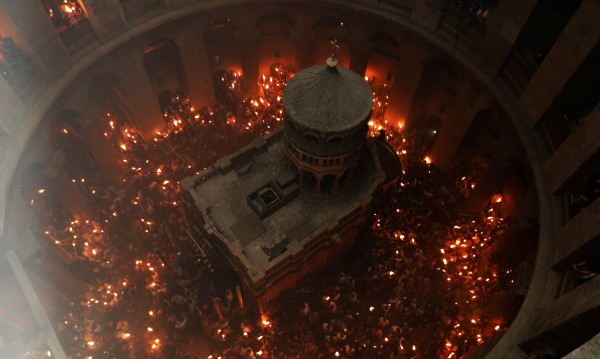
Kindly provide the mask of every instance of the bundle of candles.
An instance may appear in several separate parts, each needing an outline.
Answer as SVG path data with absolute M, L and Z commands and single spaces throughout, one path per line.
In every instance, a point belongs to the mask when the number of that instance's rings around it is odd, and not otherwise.
M 461 214 L 462 184 L 478 180 L 455 171 L 444 175 L 436 172 L 418 129 L 404 131 L 402 122 L 387 123 L 384 119 L 389 93 L 387 83 L 374 90 L 374 109 L 369 134 L 376 137 L 382 129 L 402 160 L 407 173 L 387 203 L 373 210 L 373 224 L 349 255 L 355 255 L 352 268 L 329 266 L 304 279 L 294 292 L 283 294 L 274 306 L 280 308 L 277 314 L 245 311 L 240 287 L 228 293 L 215 293 L 210 274 L 215 266 L 223 265 L 210 247 L 195 237 L 193 212 L 182 200 L 177 180 L 199 172 L 221 157 L 280 126 L 283 117 L 282 92 L 291 75 L 285 68 L 276 68 L 276 76 L 260 75 L 261 96 L 243 99 L 235 92 L 237 107 L 226 107 L 223 100 L 211 107 L 197 109 L 181 94 L 162 109 L 167 128 L 150 141 L 143 141 L 131 123 L 110 113 L 103 118 L 105 135 L 124 167 L 122 183 L 90 178 L 72 178 L 72 183 L 90 199 L 92 210 L 86 215 L 68 214 L 57 202 L 33 201 L 43 225 L 43 236 L 66 255 L 74 272 L 86 286 L 77 299 L 65 304 L 64 320 L 55 326 L 62 344 L 73 358 L 122 357 L 142 357 L 172 358 L 186 349 L 187 338 L 201 328 L 210 345 L 208 358 L 271 357 L 295 358 L 316 356 L 318 352 L 330 357 L 457 357 L 506 329 L 508 324 L 497 318 L 488 318 L 482 310 L 494 296 L 509 289 L 514 272 L 485 260 L 486 251 L 506 225 L 499 213 L 502 196 L 493 197 L 483 216 Z M 223 79 L 226 88 L 235 89 L 243 78 L 240 72 Z M 52 357 L 50 352 L 42 348 L 36 352 Z M 43 198 L 49 189 L 37 194 Z

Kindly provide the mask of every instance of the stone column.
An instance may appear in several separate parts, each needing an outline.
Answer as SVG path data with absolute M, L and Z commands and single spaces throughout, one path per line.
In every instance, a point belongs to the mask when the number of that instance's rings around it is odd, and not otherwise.
M 575 263 L 596 256 L 600 256 L 600 249 L 598 245 L 598 238 L 600 238 L 600 200 L 596 199 L 591 205 L 584 209 L 561 228 L 555 238 L 551 260 L 552 266 L 558 270 L 565 270 Z
M 595 16 L 590 15 L 600 13 L 600 2 L 596 0 L 584 0 L 579 7 L 556 41 L 554 45 L 517 100 L 517 107 L 529 123 L 530 127 L 536 126 L 546 111 L 567 82 L 600 40 L 600 23 Z
M 48 79 L 52 80 L 61 75 L 68 65 L 70 61 L 70 56 L 52 23 L 46 10 L 40 1 L 36 0 L 21 0 L 19 1 L 4 1 L 0 3 L 0 13 L 4 15 L 0 21 L 0 28 L 5 36 L 12 37 L 15 42 L 24 52 L 30 56 L 35 67 Z
M 161 131 L 165 125 L 162 115 L 158 99 L 153 90 L 152 85 L 143 65 L 143 55 L 144 45 L 138 40 L 133 40 L 117 49 L 107 56 L 104 65 L 108 72 L 112 72 L 119 77 L 127 103 L 126 104 L 133 117 L 135 124 L 143 138 L 147 141 L 151 140 L 155 135 L 157 131 Z
M 259 67 L 258 48 L 257 44 L 258 36 L 258 30 L 243 32 L 235 32 L 236 39 L 240 48 L 243 76 L 243 94 L 246 96 L 253 96 L 258 95 L 260 90 L 258 85 Z
M 185 28 L 174 29 L 172 38 L 176 43 L 180 53 L 182 63 L 186 76 L 186 80 L 189 91 L 189 96 L 193 105 L 197 107 L 201 107 L 211 105 L 215 103 L 215 97 L 209 61 L 207 55 L 204 41 L 201 30 L 196 28 L 193 24 L 189 24 Z
M 598 334 L 581 346 L 576 350 L 568 354 L 564 359 L 577 359 L 596 358 L 600 358 L 600 334 Z
M 24 106 L 4 77 L 0 76 L 0 92 L 3 96 L 0 96 L 0 106 L 2 109 L 2 119 L 0 122 L 0 138 L 12 136 L 16 131 L 18 126 L 23 123 L 25 110 Z
M 499 2 L 498 6 L 491 14 L 489 21 L 483 40 L 480 44 L 476 54 L 476 59 L 482 69 L 486 72 L 491 74 L 495 74 L 499 73 L 503 64 L 510 55 L 513 46 L 518 36 L 529 17 L 537 1 L 538 0 L 508 0 Z
M 295 71 L 297 72 L 305 68 L 309 67 L 313 65 L 313 52 L 315 40 L 315 35 L 314 31 L 307 31 L 303 32 L 296 29 L 292 29 L 292 34 L 295 44 L 296 55 Z
M 403 56 L 401 59 L 393 79 L 390 92 L 390 96 L 384 118 L 389 123 L 395 124 L 400 121 L 404 126 L 406 121 L 423 72 L 423 62 L 418 51 L 412 42 L 408 42 L 412 52 L 404 51 L 412 56 Z M 411 55 L 415 52 L 415 56 Z
M 537 350 L 550 348 L 557 353 L 567 353 L 577 348 L 598 333 L 600 318 L 600 280 L 595 279 L 579 286 L 551 302 L 541 308 L 529 323 L 529 330 L 522 338 L 519 347 L 529 354 Z
M 358 74 L 362 77 L 364 77 L 367 69 L 369 57 L 371 52 L 371 44 L 367 42 L 363 42 L 359 43 L 358 42 L 354 42 L 350 44 L 350 63 L 349 65 L 350 69 Z
M 565 184 L 592 158 L 596 155 L 600 153 L 600 121 L 600 104 L 597 104 L 587 117 L 552 155 L 547 161 L 544 166 L 546 176 L 549 189 L 553 193 L 560 191 Z
M 336 175 L 334 183 L 332 189 L 332 193 L 335 194 L 339 193 L 340 191 L 340 179 L 341 179 L 339 175 Z
M 57 358 L 67 358 L 66 354 L 53 328 L 53 324 L 48 317 L 37 293 L 19 257 L 15 251 L 12 249 L 5 255 L 8 261 L 25 298 L 26 299 L 37 322 L 41 333 L 47 341 L 53 355 Z
M 474 84 L 468 82 L 463 84 L 459 90 L 452 111 L 444 121 L 453 124 L 448 126 L 442 126 L 430 153 L 433 163 L 443 171 L 450 169 L 452 167 L 455 154 L 467 133 L 476 114 L 480 111 L 488 107 L 489 98 L 486 96 L 479 95 L 471 105 L 468 100 L 473 90 Z
M 104 42 L 113 37 L 113 35 L 124 28 L 126 24 L 125 16 L 119 0 L 81 0 L 86 10 L 90 24 L 96 35 L 100 41 Z
M 321 184 L 322 178 L 320 177 L 316 177 L 316 184 L 314 190 L 314 194 L 320 196 L 322 193 Z

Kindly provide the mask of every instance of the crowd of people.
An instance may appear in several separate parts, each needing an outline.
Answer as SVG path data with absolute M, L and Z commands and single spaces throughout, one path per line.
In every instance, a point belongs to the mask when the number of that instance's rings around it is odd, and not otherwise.
M 418 126 L 404 132 L 399 123 L 389 124 L 383 120 L 384 109 L 375 111 L 370 124 L 372 137 L 382 128 L 402 159 L 405 175 L 389 196 L 374 206 L 372 226 L 365 228 L 348 254 L 324 268 L 315 270 L 293 290 L 283 294 L 265 314 L 253 309 L 236 290 L 238 279 L 213 249 L 200 239 L 197 215 L 180 190 L 177 181 L 203 170 L 222 156 L 273 130 L 282 120 L 281 94 L 291 74 L 278 66 L 273 73 L 261 77 L 262 96 L 242 100 L 236 92 L 242 78 L 231 72 L 218 86 L 229 96 L 212 106 L 196 110 L 183 95 L 174 96 L 171 102 L 162 106 L 167 129 L 150 140 L 142 140 L 132 123 L 111 113 L 101 120 L 105 127 L 105 135 L 122 164 L 121 180 L 116 182 L 95 169 L 93 156 L 81 156 L 81 142 L 73 141 L 74 147 L 66 150 L 70 184 L 87 199 L 87 208 L 76 214 L 46 186 L 35 192 L 31 202 L 36 212 L 36 235 L 47 245 L 56 246 L 84 287 L 78 298 L 69 297 L 63 304 L 63 315 L 52 317 L 62 345 L 72 358 L 172 358 L 195 357 L 186 351 L 190 336 L 199 335 L 208 343 L 209 358 L 376 358 L 408 358 L 457 357 L 506 329 L 508 323 L 489 316 L 484 309 L 493 297 L 509 288 L 514 274 L 485 251 L 507 225 L 498 212 L 502 197 L 492 197 L 484 213 L 464 213 L 461 206 L 484 167 L 461 167 L 442 175 L 426 156 L 431 144 L 429 132 Z M 375 104 L 385 108 L 385 85 L 375 92 Z M 26 357 L 35 358 L 51 353 L 39 345 Z M 65 136 L 77 136 L 66 130 Z
M 502 318 L 492 316 L 485 309 L 495 297 L 508 289 L 513 281 L 514 272 L 489 255 L 489 246 L 508 225 L 497 213 L 503 197 L 494 195 L 483 213 L 464 213 L 461 208 L 472 184 L 477 180 L 481 167 L 459 168 L 447 174 L 437 173 L 434 166 L 425 162 L 427 136 L 416 136 L 424 129 L 415 129 L 409 133 L 391 139 L 409 166 L 399 188 L 375 209 L 372 227 L 364 230 L 348 254 L 323 270 L 315 271 L 300 283 L 295 290 L 285 293 L 275 304 L 276 312 L 265 325 L 249 329 L 245 326 L 227 328 L 227 338 L 215 341 L 218 349 L 211 358 L 332 358 L 456 358 L 506 329 L 508 323 Z M 407 137 L 419 140 L 408 145 Z
M 76 27 L 79 21 L 84 17 L 84 13 L 83 9 L 77 1 L 67 0 L 52 0 L 48 8 L 48 14 L 53 24 L 57 28 L 67 27 L 71 28 Z

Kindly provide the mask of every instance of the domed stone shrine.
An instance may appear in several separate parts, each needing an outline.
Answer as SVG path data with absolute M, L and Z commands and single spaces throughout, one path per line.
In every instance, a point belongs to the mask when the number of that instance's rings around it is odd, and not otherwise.
M 283 103 L 285 115 L 283 128 L 259 138 L 248 146 L 220 160 L 199 174 L 185 179 L 180 183 L 200 213 L 203 237 L 225 257 L 235 270 L 244 284 L 244 291 L 251 294 L 262 313 L 269 313 L 269 303 L 283 291 L 294 287 L 299 280 L 315 268 L 324 265 L 332 257 L 349 248 L 368 216 L 372 203 L 391 185 L 401 172 L 399 160 L 389 145 L 381 139 L 367 139 L 368 123 L 372 106 L 372 94 L 367 84 L 359 75 L 339 65 L 333 56 L 323 65 L 314 66 L 301 71 L 290 80 L 283 94 Z
M 328 65 L 317 65 L 303 70 L 290 80 L 283 94 L 285 143 L 287 153 L 298 170 L 301 189 L 317 195 L 336 194 L 349 183 L 354 169 L 358 163 L 366 138 L 373 99 L 370 88 L 358 74 L 337 65 L 337 60 L 333 57 L 328 60 Z

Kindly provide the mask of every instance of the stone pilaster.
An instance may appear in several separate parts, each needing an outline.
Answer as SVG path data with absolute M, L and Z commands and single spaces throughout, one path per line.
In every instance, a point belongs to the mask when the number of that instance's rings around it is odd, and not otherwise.
M 368 64 L 370 53 L 371 55 L 371 44 L 367 42 L 361 43 L 354 42 L 350 44 L 350 69 L 358 74 L 362 77 L 366 76 L 365 75 Z
M 5 1 L 0 4 L 0 12 L 4 14 L 1 20 L 2 24 L 3 35 L 12 37 L 15 42 L 24 52 L 30 56 L 35 67 L 48 79 L 52 80 L 62 73 L 68 65 L 70 61 L 70 56 L 52 23 L 46 10 L 40 1 L 36 0 L 21 0 L 19 1 Z
M 587 117 L 552 155 L 547 161 L 544 166 L 547 182 L 551 193 L 556 193 L 582 168 L 587 161 L 595 155 L 600 153 L 600 112 L 600 104 L 597 104 Z
M 143 65 L 144 45 L 138 41 L 134 40 L 125 45 L 117 49 L 107 57 L 105 68 L 119 77 L 127 103 L 125 104 L 133 116 L 134 124 L 138 129 L 145 140 L 149 140 L 154 137 L 155 133 L 162 130 L 165 125 L 161 112 L 159 101 L 153 90 L 152 85 Z
M 241 32 L 237 31 L 235 35 L 239 45 L 242 65 L 243 77 L 243 92 L 245 96 L 253 96 L 259 93 L 258 79 L 259 73 L 259 67 L 258 46 L 257 42 L 258 38 L 258 31 L 248 32 Z
M 2 119 L 0 122 L 0 138 L 12 136 L 19 125 L 19 122 L 24 120 L 25 108 L 21 101 L 15 93 L 4 77 L 0 76 L 0 92 L 3 96 L 0 96 L 0 108 L 2 108 Z
M 475 116 L 479 110 L 485 109 L 488 102 L 488 97 L 484 96 L 478 96 L 474 103 L 470 104 L 468 99 L 473 91 L 474 83 L 467 82 L 462 85 L 454 101 L 454 106 L 451 113 L 442 121 L 448 125 L 442 125 L 431 152 L 432 161 L 443 171 L 450 169 L 454 165 L 453 160 L 471 125 Z
M 214 87 L 213 87 L 209 60 L 208 59 L 204 41 L 200 30 L 191 25 L 189 28 L 174 31 L 172 39 L 174 40 L 178 47 L 185 73 L 189 92 L 189 96 L 194 106 L 200 107 L 210 105 L 215 103 Z
M 581 285 L 550 303 L 540 308 L 529 324 L 529 332 L 523 338 L 519 346 L 529 354 L 537 350 L 551 349 L 560 356 L 575 349 L 593 337 L 600 329 L 600 280 L 595 279 Z
M 390 123 L 400 123 L 405 124 L 415 95 L 420 81 L 423 70 L 423 61 L 416 51 L 417 51 L 413 44 L 409 45 L 414 51 L 411 52 L 412 56 L 402 56 L 391 85 L 390 96 L 384 118 Z
M 579 7 L 556 41 L 554 45 L 522 93 L 517 102 L 517 107 L 529 122 L 530 127 L 537 126 L 542 116 L 550 106 L 556 97 L 590 52 L 598 43 L 600 39 L 600 23 L 596 14 L 600 13 L 600 3 L 596 0 L 584 0 Z
M 303 32 L 293 29 L 292 34 L 293 39 L 294 39 L 296 54 L 295 64 L 296 72 L 313 65 L 313 52 L 315 40 L 315 35 L 314 31 L 309 31 Z
M 476 59 L 482 69 L 486 72 L 492 74 L 496 74 L 500 72 L 502 66 L 510 54 L 512 48 L 518 36 L 530 15 L 536 3 L 536 0 L 506 0 L 498 3 L 498 7 L 491 13 L 484 37 L 477 51 Z
M 104 42 L 109 39 L 125 27 L 126 23 L 125 16 L 119 0 L 81 0 L 86 10 L 90 24 L 99 40 Z

